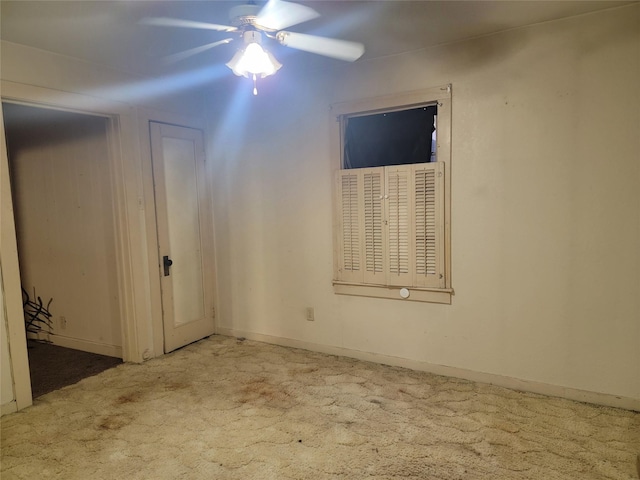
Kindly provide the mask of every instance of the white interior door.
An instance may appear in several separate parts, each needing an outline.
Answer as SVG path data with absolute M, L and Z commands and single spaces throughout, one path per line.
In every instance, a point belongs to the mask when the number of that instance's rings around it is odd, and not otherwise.
M 205 171 L 205 157 L 203 135 L 201 130 L 158 123 L 150 121 L 151 142 L 158 240 L 164 334 L 164 351 L 168 352 L 214 333 L 212 224 L 211 209 Z

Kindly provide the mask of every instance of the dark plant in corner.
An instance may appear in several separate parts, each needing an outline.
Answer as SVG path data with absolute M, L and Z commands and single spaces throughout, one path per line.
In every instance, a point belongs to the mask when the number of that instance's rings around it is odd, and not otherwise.
M 51 319 L 52 315 L 49 310 L 50 305 L 53 299 L 51 298 L 45 307 L 41 297 L 35 295 L 35 288 L 34 293 L 35 301 L 31 300 L 27 291 L 22 287 L 23 303 L 23 307 L 25 319 L 25 326 L 27 334 L 32 333 L 31 338 L 27 337 L 30 340 L 47 343 L 52 343 L 47 339 L 40 337 L 39 333 L 52 333 L 53 327 L 53 323 Z

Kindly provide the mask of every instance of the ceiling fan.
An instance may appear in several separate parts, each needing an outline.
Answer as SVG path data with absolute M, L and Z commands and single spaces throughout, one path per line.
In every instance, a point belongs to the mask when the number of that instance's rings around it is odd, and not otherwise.
M 165 17 L 149 17 L 141 20 L 141 24 L 164 27 L 178 27 L 211 30 L 236 34 L 234 36 L 187 50 L 165 57 L 168 62 L 178 61 L 221 45 L 230 43 L 237 39 L 241 39 L 243 43 L 231 60 L 226 64 L 236 75 L 253 78 L 254 86 L 253 93 L 257 96 L 257 79 L 272 75 L 282 66 L 269 51 L 262 47 L 262 36 L 275 40 L 284 46 L 346 61 L 354 61 L 361 57 L 364 52 L 364 45 L 360 43 L 287 31 L 285 28 L 305 22 L 319 16 L 318 12 L 307 6 L 283 0 L 269 0 L 263 7 L 252 3 L 232 7 L 229 13 L 231 25 L 224 25 Z

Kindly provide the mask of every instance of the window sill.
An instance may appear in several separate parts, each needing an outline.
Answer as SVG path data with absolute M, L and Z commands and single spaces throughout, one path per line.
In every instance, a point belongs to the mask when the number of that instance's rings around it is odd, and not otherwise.
M 403 287 L 355 284 L 333 281 L 334 293 L 344 295 L 364 296 L 369 297 L 393 299 L 398 300 L 423 302 L 445 304 L 451 304 L 451 298 L 454 293 L 452 289 L 426 289 L 422 288 L 406 287 L 409 291 L 409 298 L 401 298 L 400 291 Z

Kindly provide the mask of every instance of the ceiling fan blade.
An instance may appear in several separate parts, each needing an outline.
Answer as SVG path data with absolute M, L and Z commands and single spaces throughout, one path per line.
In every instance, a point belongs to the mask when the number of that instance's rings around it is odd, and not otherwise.
M 138 23 L 145 25 L 168 27 L 172 27 L 191 28 L 212 30 L 228 32 L 236 31 L 237 27 L 187 20 L 163 17 L 148 17 L 143 19 Z
M 190 49 L 167 56 L 163 58 L 164 62 L 167 64 L 173 63 L 184 59 L 220 45 L 227 44 L 234 40 L 232 38 L 228 38 L 223 40 L 211 43 Z
M 282 0 L 269 0 L 265 6 L 259 12 L 256 19 L 257 24 L 268 29 L 278 30 L 310 20 L 319 16 L 319 13 L 309 7 L 302 5 Z
M 354 61 L 361 57 L 365 50 L 364 45 L 360 43 L 305 34 L 285 31 L 280 31 L 277 35 L 278 40 L 282 45 L 301 50 L 334 58 L 347 61 Z

